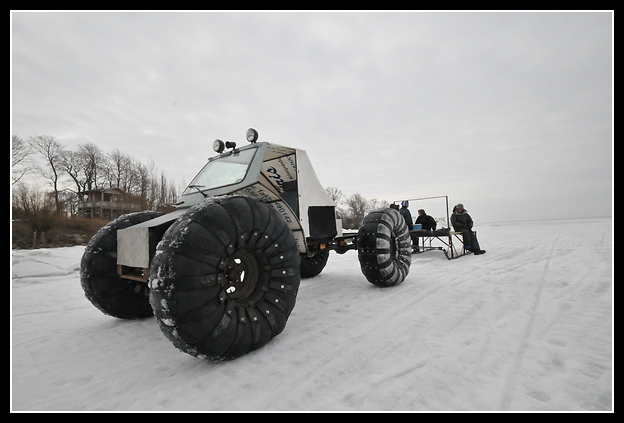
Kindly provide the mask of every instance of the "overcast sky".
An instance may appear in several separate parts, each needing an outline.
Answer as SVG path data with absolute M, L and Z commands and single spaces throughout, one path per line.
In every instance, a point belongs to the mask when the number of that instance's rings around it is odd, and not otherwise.
M 448 194 L 450 203 L 462 202 L 476 222 L 611 215 L 613 135 L 613 12 L 392 12 L 192 12 L 12 12 L 12 135 L 23 137 L 48 134 L 70 149 L 89 141 L 106 151 L 120 150 L 146 162 L 149 158 L 170 178 L 188 183 L 211 155 L 214 138 L 243 143 L 247 127 L 258 129 L 260 140 L 306 149 L 322 185 L 340 188 L 346 196 L 355 193 L 388 201 Z M 421 204 L 412 202 L 413 214 Z

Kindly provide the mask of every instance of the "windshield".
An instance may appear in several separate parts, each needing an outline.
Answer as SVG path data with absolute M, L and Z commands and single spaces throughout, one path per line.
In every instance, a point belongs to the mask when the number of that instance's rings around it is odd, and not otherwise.
M 190 194 L 196 192 L 238 183 L 242 181 L 245 177 L 250 164 L 258 148 L 252 148 L 210 161 L 206 165 L 188 186 L 183 195 Z

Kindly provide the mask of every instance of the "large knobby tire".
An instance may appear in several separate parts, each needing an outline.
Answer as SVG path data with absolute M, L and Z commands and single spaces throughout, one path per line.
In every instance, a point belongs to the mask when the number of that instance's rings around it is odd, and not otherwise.
M 301 278 L 311 278 L 320 274 L 326 265 L 329 255 L 329 250 L 324 250 L 312 256 L 308 256 L 306 253 L 301 254 L 301 259 L 300 270 Z
M 409 272 L 411 261 L 411 241 L 408 228 L 399 212 L 390 208 L 370 212 L 364 219 L 359 229 L 357 239 L 358 257 L 362 271 L 369 282 L 380 287 L 387 287 L 396 285 L 402 282 Z
M 300 254 L 293 234 L 279 213 L 267 204 L 244 196 L 228 196 L 214 198 L 193 207 L 170 227 L 159 244 L 151 267 L 150 278 L 150 300 L 161 329 L 167 338 L 179 349 L 197 357 L 218 360 L 235 358 L 259 348 L 283 331 L 289 316 L 294 307 L 300 280 Z
M 89 242 L 86 248 L 81 261 L 81 284 L 87 298 L 93 305 L 104 313 L 119 318 L 129 319 L 146 318 L 154 315 L 149 302 L 148 283 L 124 279 L 117 275 L 117 231 L 135 225 L 162 215 L 163 213 L 148 211 L 143 211 L 124 215 L 102 227 Z

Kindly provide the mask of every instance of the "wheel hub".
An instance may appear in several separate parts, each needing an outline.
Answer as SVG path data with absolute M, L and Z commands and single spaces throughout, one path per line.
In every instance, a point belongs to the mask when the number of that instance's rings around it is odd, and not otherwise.
M 250 297 L 254 292 L 258 282 L 259 276 L 259 268 L 258 261 L 255 256 L 251 251 L 244 249 L 240 249 L 227 259 L 225 265 L 225 279 L 223 283 L 226 292 L 230 298 L 239 301 L 244 301 Z

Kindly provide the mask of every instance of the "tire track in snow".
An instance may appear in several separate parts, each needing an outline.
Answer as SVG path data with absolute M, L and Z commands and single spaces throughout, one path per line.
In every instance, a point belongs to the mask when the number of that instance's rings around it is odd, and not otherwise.
M 13 317 L 18 317 L 35 315 L 46 314 L 64 313 L 68 311 L 75 310 L 83 310 L 91 308 L 85 305 L 79 305 L 81 306 L 63 308 L 63 309 L 38 310 L 34 311 L 17 313 L 13 313 Z
M 514 364 L 511 373 L 507 378 L 507 382 L 504 393 L 500 409 L 504 411 L 508 410 L 513 399 L 517 384 L 517 376 L 522 366 L 523 358 L 527 350 L 535 323 L 537 310 L 538 310 L 550 263 L 558 240 L 563 232 L 559 232 L 552 243 L 544 268 L 542 272 L 530 311 L 530 316 L 522 337 L 519 348 L 516 354 Z
M 56 258 L 48 254 L 42 254 L 43 259 L 35 255 L 29 256 L 27 260 L 23 256 L 15 255 L 12 261 L 12 268 L 24 266 L 27 266 L 28 270 L 23 275 L 21 270 L 12 272 L 12 280 L 19 281 L 26 279 L 51 277 L 72 275 L 75 272 L 80 272 L 80 262 L 65 266 L 55 263 Z M 44 267 L 37 269 L 31 269 L 33 262 L 43 265 Z

